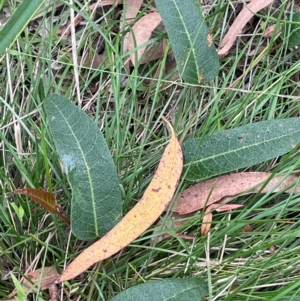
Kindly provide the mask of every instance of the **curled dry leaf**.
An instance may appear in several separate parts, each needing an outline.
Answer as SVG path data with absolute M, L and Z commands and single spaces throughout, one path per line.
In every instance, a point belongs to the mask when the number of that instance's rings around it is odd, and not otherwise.
M 209 232 L 211 227 L 212 217 L 213 217 L 211 212 L 207 212 L 203 218 L 200 233 L 201 231 L 201 235 L 205 235 Z
M 249 21 L 253 16 L 256 13 L 260 10 L 271 4 L 274 0 L 252 0 L 249 4 L 244 7 L 237 17 L 224 37 L 221 43 L 221 47 L 218 53 L 220 57 L 223 57 L 227 55 L 230 49 L 234 43 L 237 37 L 242 31 L 244 27 Z
M 270 191 L 275 192 L 283 190 L 289 193 L 295 189 L 295 192 L 300 192 L 300 186 L 299 186 L 288 189 L 297 180 L 297 176 L 290 175 L 283 180 L 284 176 L 283 175 L 272 177 L 265 187 L 263 187 L 264 183 L 271 177 L 272 173 L 262 172 L 241 172 L 243 173 L 238 173 L 226 175 L 211 179 L 207 181 L 199 183 L 183 191 L 175 207 L 174 211 L 182 215 L 188 214 L 204 208 L 223 200 L 225 198 L 233 197 L 241 193 L 245 194 L 258 193 L 256 192 L 266 193 Z
M 205 214 L 203 218 L 201 228 L 201 232 L 200 230 L 201 235 L 205 235 L 210 231 L 211 227 L 211 223 L 213 215 L 212 214 L 212 210 L 220 211 L 218 212 L 233 210 L 242 207 L 242 205 L 236 204 L 227 204 L 223 205 L 217 204 L 213 204 L 206 208 Z
M 30 188 L 26 188 L 22 189 L 17 189 L 13 192 L 16 194 L 21 194 L 26 195 L 34 201 L 42 206 L 47 210 L 52 213 L 54 213 L 60 216 L 63 220 L 69 224 L 70 224 L 70 220 L 69 219 L 64 213 L 62 208 L 57 202 L 53 194 L 44 190 L 40 189 Z
M 182 171 L 183 163 L 182 150 L 179 142 L 176 137 L 173 129 L 169 122 L 164 119 L 169 126 L 171 131 L 171 138 L 163 154 L 155 174 L 152 180 L 141 199 L 123 218 L 120 222 L 98 241 L 82 252 L 66 269 L 59 278 L 57 282 L 62 282 L 73 278 L 85 271 L 92 265 L 113 255 L 125 247 L 138 237 L 154 223 L 168 205 L 172 198 L 176 189 Z
M 25 275 L 27 277 L 23 279 L 22 284 L 23 289 L 26 294 L 35 292 L 39 289 L 43 290 L 48 289 L 53 290 L 54 282 L 58 277 L 59 276 L 54 267 L 46 267 L 38 269 L 32 271 Z M 15 289 L 8 297 L 12 297 L 18 293 Z

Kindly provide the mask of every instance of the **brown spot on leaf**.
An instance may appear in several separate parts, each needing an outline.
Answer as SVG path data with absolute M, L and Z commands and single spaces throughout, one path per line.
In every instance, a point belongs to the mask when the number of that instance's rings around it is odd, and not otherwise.
M 161 187 L 157 188 L 152 188 L 152 191 L 157 193 L 158 192 L 161 190 Z

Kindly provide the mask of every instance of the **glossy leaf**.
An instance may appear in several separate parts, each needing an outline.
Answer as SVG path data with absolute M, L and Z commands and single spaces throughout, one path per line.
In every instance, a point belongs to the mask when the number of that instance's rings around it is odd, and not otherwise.
M 40 189 L 30 188 L 25 188 L 23 189 L 18 189 L 13 192 L 16 194 L 22 194 L 27 196 L 34 201 L 42 206 L 47 210 L 52 213 L 58 214 L 59 216 L 69 224 L 70 224 L 70 220 L 69 219 L 64 213 L 61 207 L 57 202 L 53 194 L 44 190 Z
M 219 61 L 217 53 L 200 8 L 200 4 L 193 0 L 168 0 L 155 0 L 156 5 L 161 15 L 167 31 L 172 47 L 177 64 L 177 67 L 183 79 L 192 84 L 196 84 L 212 80 L 218 73 L 219 69 Z
M 44 0 L 24 0 L 19 4 L 17 8 L 12 14 L 9 19 L 3 27 L 0 32 L 0 58 L 4 54 L 5 50 L 10 46 L 23 30 L 24 28 L 34 15 L 42 4 L 46 1 Z
M 166 120 L 171 130 L 171 138 L 163 154 L 155 174 L 152 180 L 143 195 L 140 201 L 131 209 L 115 227 L 102 238 L 82 252 L 66 269 L 62 274 L 58 281 L 62 282 L 73 278 L 85 271 L 92 265 L 113 255 L 121 250 L 146 231 L 159 217 L 171 201 L 177 186 L 181 174 L 183 162 L 181 147 L 170 124 Z
M 73 234 L 78 238 L 84 240 L 90 240 L 104 235 L 119 221 L 122 215 L 122 201 L 118 178 L 115 166 L 106 142 L 95 122 L 85 113 L 69 101 L 58 95 L 51 95 L 45 101 L 45 108 L 48 118 L 49 125 L 54 141 L 57 150 L 63 165 L 72 189 L 71 216 Z
M 198 137 L 185 140 L 182 145 L 184 157 L 184 168 L 186 172 L 186 179 L 193 181 L 206 179 L 263 162 L 282 155 L 288 152 L 300 142 L 300 117 L 287 119 L 264 121 L 251 124 L 215 133 L 202 138 Z
M 143 284 L 137 285 L 126 290 L 118 294 L 118 295 L 111 299 L 111 301 L 138 301 L 136 300 L 145 301 L 199 301 L 203 300 L 208 293 L 208 289 L 206 283 L 199 279 L 171 279 L 151 281 Z

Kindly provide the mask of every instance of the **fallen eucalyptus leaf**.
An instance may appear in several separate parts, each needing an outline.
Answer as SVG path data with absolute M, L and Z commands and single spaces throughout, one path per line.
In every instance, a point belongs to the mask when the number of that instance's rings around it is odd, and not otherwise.
M 233 45 L 237 37 L 242 31 L 244 27 L 254 15 L 256 13 L 260 10 L 271 4 L 274 0 L 252 0 L 249 4 L 245 5 L 245 6 L 239 14 L 224 37 L 221 43 L 221 48 L 218 53 L 220 57 L 224 57 L 226 56 Z
M 153 31 L 159 24 L 162 20 L 160 14 L 155 12 L 155 13 L 148 14 L 143 17 L 134 24 L 132 28 L 132 33 L 129 35 L 128 40 L 128 50 L 131 51 L 137 48 L 136 52 L 130 54 L 131 61 L 134 66 L 136 62 L 139 62 L 143 55 L 146 49 L 146 46 L 142 47 L 139 46 L 142 45 L 146 43 L 150 38 Z
M 220 131 L 203 137 L 195 137 L 186 139 L 182 144 L 184 159 L 185 180 L 196 181 L 203 180 L 231 172 L 278 157 L 292 150 L 300 141 L 300 117 L 292 118 L 263 121 L 245 125 L 236 128 Z
M 55 146 L 65 170 L 67 177 L 72 189 L 71 214 L 71 226 L 73 234 L 79 239 L 84 240 L 90 240 L 101 237 L 116 225 L 122 217 L 122 198 L 119 184 L 119 180 L 115 165 L 106 141 L 95 122 L 84 112 L 68 100 L 59 95 L 54 94 L 49 96 L 45 99 L 45 109 L 48 119 L 49 128 L 52 134 Z
M 38 269 L 37 269 L 30 272 L 26 274 L 24 279 L 21 284 L 23 289 L 26 294 L 37 292 L 39 288 L 40 289 L 43 290 L 51 288 L 52 289 L 53 284 L 55 280 L 58 276 L 58 274 L 55 268 L 53 267 L 46 267 Z M 13 297 L 17 294 L 17 290 L 14 290 L 9 296 L 9 297 Z
M 197 184 L 190 187 L 183 191 L 175 206 L 174 211 L 182 215 L 191 213 L 218 202 L 225 198 L 229 198 L 227 200 L 240 194 L 248 194 L 260 192 L 262 193 L 283 191 L 290 193 L 291 191 L 300 192 L 300 186 L 290 188 L 297 179 L 297 177 L 292 175 L 289 176 L 284 179 L 285 176 L 282 175 L 271 178 L 272 174 L 267 172 L 243 172 L 239 173 L 231 174 L 214 178 Z M 265 182 L 270 179 L 268 183 L 265 186 Z
M 199 279 L 193 278 L 188 278 L 184 279 L 170 279 L 158 280 L 152 281 L 135 286 L 128 289 L 115 296 L 111 301 L 135 301 L 139 300 L 144 301 L 198 301 L 202 300 L 208 293 L 207 284 L 203 281 Z

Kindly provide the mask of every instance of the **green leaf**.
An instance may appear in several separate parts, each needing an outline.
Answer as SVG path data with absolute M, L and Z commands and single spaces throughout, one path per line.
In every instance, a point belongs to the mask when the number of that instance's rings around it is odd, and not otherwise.
M 90 240 L 102 236 L 106 233 L 119 221 L 122 216 L 122 201 L 118 178 L 115 166 L 105 140 L 95 123 L 83 111 L 63 97 L 54 94 L 46 98 L 45 103 L 45 108 L 55 145 L 63 165 L 72 189 L 71 221 L 72 231 L 77 238 L 84 240 Z
M 288 48 L 291 48 L 299 45 L 300 43 L 300 12 L 299 12 L 292 14 L 292 20 L 290 21 L 295 22 L 291 24 L 290 22 L 285 25 L 285 30 L 283 30 L 283 32 L 288 40 Z
M 212 80 L 217 74 L 219 70 L 219 59 L 206 25 L 199 4 L 194 0 L 155 0 L 156 5 L 161 15 L 167 31 L 172 47 L 177 64 L 177 67 L 183 79 L 192 84 L 197 84 L 201 82 L 206 82 Z
M 263 162 L 282 155 L 288 152 L 300 142 L 300 117 L 287 119 L 264 121 L 255 123 L 224 131 L 218 132 L 203 138 L 193 138 L 185 140 L 182 146 L 184 157 L 184 168 L 186 172 L 186 179 L 193 181 L 205 179 Z
M 10 46 L 20 34 L 39 8 L 46 0 L 23 0 L 21 3 L 13 13 L 0 32 L 0 57 L 5 53 L 6 49 L 10 47 Z
M 189 279 L 171 279 L 151 281 L 147 283 L 141 284 L 130 288 L 122 292 L 110 300 L 113 301 L 134 301 L 138 300 L 143 301 L 198 301 L 202 300 L 208 293 L 207 286 L 204 281 L 198 279 Z

